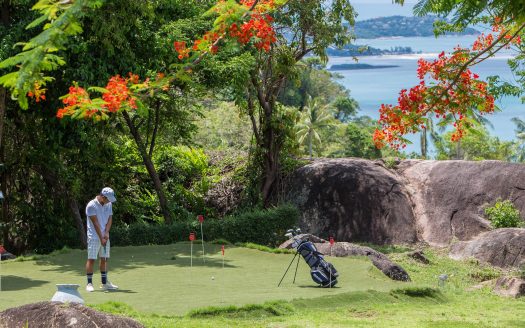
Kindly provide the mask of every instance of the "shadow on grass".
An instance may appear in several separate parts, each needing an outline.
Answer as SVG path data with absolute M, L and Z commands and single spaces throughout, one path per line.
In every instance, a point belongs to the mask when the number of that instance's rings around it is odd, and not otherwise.
M 177 243 L 179 244 L 154 246 L 136 246 L 116 247 L 111 249 L 111 256 L 108 261 L 109 271 L 116 270 L 128 270 L 151 266 L 191 267 L 191 245 L 188 243 Z M 69 272 L 75 273 L 81 275 L 85 273 L 85 263 L 87 258 L 87 254 L 86 250 L 70 250 L 57 255 L 41 256 L 36 259 L 35 263 L 40 266 L 50 266 L 42 271 L 60 272 L 62 273 Z M 217 257 L 221 250 L 221 246 L 213 244 L 205 244 L 205 256 L 203 262 L 201 244 L 193 244 L 193 267 L 223 268 L 223 259 Z M 237 266 L 232 265 L 230 260 L 224 259 L 224 268 L 234 268 Z M 95 269 L 99 267 L 96 260 Z M 214 255 L 213 259 L 210 254 Z
M 1 291 L 13 291 L 22 290 L 34 287 L 40 286 L 49 282 L 50 281 L 35 280 L 23 277 L 9 275 L 7 276 L 1 276 Z
M 120 293 L 131 294 L 135 294 L 139 292 L 137 292 L 132 290 L 124 289 L 116 289 L 118 290 L 114 290 L 106 291 L 100 290 L 100 292 L 109 293 L 113 294 L 114 293 Z
M 307 288 L 324 289 L 328 290 L 333 289 L 337 289 L 342 288 L 339 286 L 334 286 L 330 288 L 328 287 L 322 287 L 318 285 L 315 285 L 315 283 L 316 282 L 312 282 L 314 285 L 298 285 L 295 287 L 302 288 Z

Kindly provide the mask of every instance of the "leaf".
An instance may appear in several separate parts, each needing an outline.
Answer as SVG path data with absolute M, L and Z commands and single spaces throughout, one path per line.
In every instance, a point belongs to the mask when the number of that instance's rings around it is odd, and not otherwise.
M 87 90 L 91 92 L 105 93 L 110 92 L 106 89 L 101 87 L 93 86 L 92 87 L 88 87 Z
M 26 30 L 30 29 L 37 26 L 41 24 L 45 21 L 47 20 L 47 16 L 43 15 L 36 19 L 26 26 Z
M 148 115 L 149 110 L 148 109 L 141 101 L 137 99 L 136 102 L 137 107 L 136 111 L 139 116 L 143 117 L 147 117 Z

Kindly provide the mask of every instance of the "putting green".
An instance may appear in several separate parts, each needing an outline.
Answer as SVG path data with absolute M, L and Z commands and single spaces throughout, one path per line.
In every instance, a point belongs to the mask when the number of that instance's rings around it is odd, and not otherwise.
M 55 284 L 80 284 L 79 290 L 87 304 L 97 304 L 112 301 L 127 303 L 138 311 L 169 315 L 182 314 L 192 309 L 209 306 L 242 305 L 280 299 L 312 298 L 352 291 L 370 290 L 385 291 L 408 284 L 395 282 L 384 276 L 365 258 L 326 258 L 336 267 L 340 274 L 339 282 L 336 288 L 329 289 L 317 288 L 310 276 L 310 269 L 301 257 L 299 262 L 295 284 L 292 283 L 295 270 L 294 262 L 280 287 L 277 285 L 292 258 L 293 254 L 276 254 L 232 246 L 226 246 L 224 268 L 219 245 L 205 244 L 206 255 L 203 262 L 201 243 L 194 244 L 193 266 L 190 268 L 190 243 L 180 243 L 172 245 L 125 247 L 112 247 L 108 278 L 121 288 L 117 291 L 87 293 L 84 288 L 86 281 L 84 269 L 86 251 L 72 250 L 64 254 L 43 257 L 37 260 L 20 262 L 6 261 L 1 264 L 1 275 L 0 310 L 20 305 L 39 301 L 50 300 L 56 290 Z M 93 280 L 95 286 L 99 286 L 100 276 L 96 269 Z

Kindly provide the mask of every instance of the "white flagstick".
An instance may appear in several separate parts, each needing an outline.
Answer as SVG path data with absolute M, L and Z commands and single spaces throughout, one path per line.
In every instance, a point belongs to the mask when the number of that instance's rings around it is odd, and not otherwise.
M 224 253 L 225 255 L 224 249 L 224 245 L 221 246 L 222 258 L 222 271 L 224 270 Z M 219 286 L 221 293 L 220 291 L 221 299 L 221 303 L 224 303 L 223 298 L 222 285 L 222 283 L 220 287 Z M 224 272 L 222 272 L 221 276 L 223 278 L 225 277 Z
M 189 237 L 190 241 L 190 268 L 192 268 L 192 263 L 193 247 L 193 241 L 195 238 L 195 234 L 192 232 L 191 232 Z

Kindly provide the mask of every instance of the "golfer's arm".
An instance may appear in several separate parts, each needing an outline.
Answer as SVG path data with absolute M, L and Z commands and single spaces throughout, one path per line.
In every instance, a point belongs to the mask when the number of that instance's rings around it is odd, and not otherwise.
M 110 228 L 111 230 L 112 222 L 112 215 L 110 215 L 108 221 L 106 225 L 105 232 L 107 234 L 109 234 Z
M 100 241 L 104 240 L 103 239 L 102 233 L 96 215 L 89 217 L 93 224 L 95 228 L 96 232 L 99 237 Z

